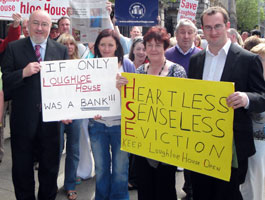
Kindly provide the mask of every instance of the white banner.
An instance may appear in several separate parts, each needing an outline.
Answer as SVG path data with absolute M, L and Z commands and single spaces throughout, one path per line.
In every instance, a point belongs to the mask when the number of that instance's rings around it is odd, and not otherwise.
M 12 18 L 12 14 L 15 13 L 20 12 L 20 0 L 0 0 L 0 19 L 7 20 L 13 20 Z
M 38 9 L 41 9 L 47 11 L 50 15 L 53 21 L 57 21 L 60 17 L 67 15 L 67 10 L 69 7 L 69 0 L 0 0 L 0 19 L 3 20 L 9 20 L 13 19 L 11 17 L 14 12 L 18 12 L 21 13 L 23 18 L 29 18 L 29 14 Z
M 194 22 L 195 21 L 198 5 L 198 0 L 180 0 L 180 4 L 178 13 L 177 18 L 178 23 L 180 19 L 185 18 L 190 20 Z
M 74 60 L 49 61 L 41 62 L 41 83 L 42 101 L 43 121 L 57 121 L 67 119 L 73 119 L 92 118 L 98 114 L 103 117 L 120 115 L 120 93 L 116 87 L 116 76 L 118 72 L 118 62 L 116 57 L 111 58 L 80 59 Z

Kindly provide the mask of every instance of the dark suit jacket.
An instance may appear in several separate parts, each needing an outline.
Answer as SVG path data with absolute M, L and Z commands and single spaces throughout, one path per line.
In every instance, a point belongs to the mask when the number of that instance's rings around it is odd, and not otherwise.
M 31 62 L 38 62 L 31 42 L 29 37 L 13 42 L 9 43 L 8 47 L 6 51 L 2 65 L 4 92 L 9 95 L 12 101 L 11 128 L 12 132 L 20 131 L 26 132 L 30 135 L 31 132 L 35 132 L 40 118 L 41 94 L 40 73 L 35 74 L 30 77 L 22 78 L 22 72 L 25 67 Z M 59 60 L 63 60 L 68 58 L 68 53 L 66 47 L 48 38 L 46 48 L 45 57 L 44 61 Z
M 246 92 L 249 98 L 250 103 L 248 109 L 240 108 L 235 110 L 234 115 L 234 137 L 238 159 L 241 160 L 245 159 L 255 153 L 255 149 L 254 145 L 252 123 L 250 117 L 250 112 L 263 112 L 265 109 L 265 84 L 263 76 L 263 68 L 261 63 L 257 55 L 251 53 L 235 45 L 231 44 L 227 57 L 224 68 L 223 73 L 221 77 L 221 81 L 234 82 L 235 84 L 235 91 Z M 204 50 L 191 57 L 188 77 L 195 79 L 202 79 L 205 59 L 206 50 Z

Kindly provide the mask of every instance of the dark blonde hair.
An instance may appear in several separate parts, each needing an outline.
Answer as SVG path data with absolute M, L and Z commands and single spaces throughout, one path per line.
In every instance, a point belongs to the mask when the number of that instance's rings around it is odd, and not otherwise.
M 263 42 L 260 43 L 252 48 L 250 51 L 256 54 L 263 55 L 265 55 L 265 43 Z
M 244 45 L 244 49 L 248 50 L 249 51 L 255 46 L 259 44 L 260 43 L 261 43 L 260 37 L 259 39 L 257 36 L 252 36 L 250 37 L 249 37 L 245 40 Z
M 75 48 L 74 54 L 69 58 L 74 59 L 79 59 L 78 50 L 77 42 L 76 41 L 72 35 L 67 33 L 65 33 L 61 35 L 60 36 L 57 41 L 58 42 L 64 45 L 65 45 L 65 43 L 70 41 L 71 42 L 74 44 Z

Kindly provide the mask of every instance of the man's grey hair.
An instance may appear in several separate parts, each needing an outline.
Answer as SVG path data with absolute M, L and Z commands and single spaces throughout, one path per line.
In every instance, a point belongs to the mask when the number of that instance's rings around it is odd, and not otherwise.
M 183 18 L 182 20 L 181 18 L 176 26 L 175 32 L 177 32 L 180 27 L 183 26 L 189 26 L 193 28 L 195 33 L 197 33 L 197 28 L 194 23 L 190 20 L 189 19 L 185 19 Z
M 237 42 L 239 45 L 243 46 L 244 44 L 244 43 L 240 35 L 237 30 L 233 28 L 229 28 L 228 31 L 229 34 L 236 36 Z

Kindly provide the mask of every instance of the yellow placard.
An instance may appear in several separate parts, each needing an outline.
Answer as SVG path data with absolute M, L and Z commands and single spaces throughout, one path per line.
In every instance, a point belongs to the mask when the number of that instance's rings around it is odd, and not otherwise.
M 121 130 L 122 134 L 121 139 L 121 150 L 187 169 L 228 181 L 230 180 L 232 156 L 233 124 L 234 111 L 226 105 L 226 98 L 234 92 L 234 84 L 226 82 L 219 82 L 177 78 L 173 77 L 162 77 L 139 74 L 122 73 L 129 80 L 128 84 L 121 89 L 122 107 Z

